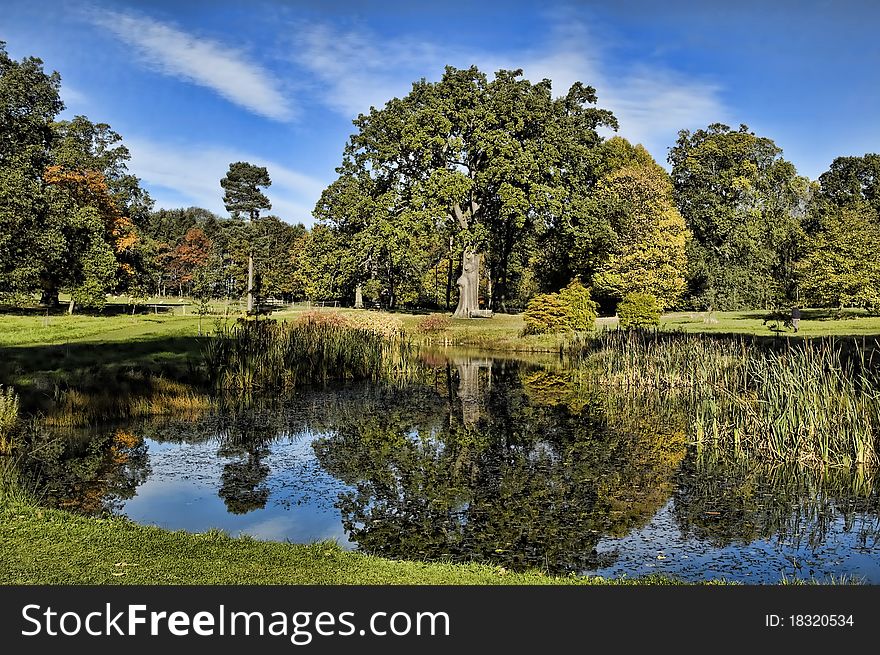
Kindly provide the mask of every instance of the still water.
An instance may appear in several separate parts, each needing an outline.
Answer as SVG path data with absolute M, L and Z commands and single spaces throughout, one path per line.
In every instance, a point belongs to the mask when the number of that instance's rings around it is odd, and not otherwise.
M 471 355 L 429 357 L 424 378 L 404 385 L 362 384 L 299 391 L 289 398 L 232 403 L 207 414 L 133 421 L 64 433 L 29 459 L 26 470 L 49 503 L 92 514 L 116 511 L 140 523 L 198 532 L 215 528 L 260 539 L 299 542 L 332 540 L 347 548 L 394 558 L 490 563 L 513 570 L 537 568 L 556 574 L 641 575 L 662 573 L 688 580 L 723 578 L 750 583 L 776 582 L 784 578 L 839 579 L 842 575 L 880 584 L 880 486 L 866 473 L 839 471 L 820 473 L 796 468 L 762 466 L 691 446 L 687 414 L 666 397 L 616 397 L 555 361 L 519 361 Z

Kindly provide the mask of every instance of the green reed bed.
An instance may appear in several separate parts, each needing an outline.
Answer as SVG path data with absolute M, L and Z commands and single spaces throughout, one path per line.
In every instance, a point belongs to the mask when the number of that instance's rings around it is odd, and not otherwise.
M 415 364 L 411 346 L 402 332 L 386 333 L 358 326 L 307 321 L 296 323 L 281 323 L 269 321 L 240 321 L 232 325 L 221 328 L 207 341 L 203 351 L 203 360 L 212 384 L 218 390 L 240 390 L 255 391 L 291 388 L 304 384 L 322 383 L 332 380 L 372 380 L 401 378 L 411 373 Z
M 741 338 L 718 340 L 707 336 L 679 333 L 614 331 L 578 338 L 568 344 L 567 352 L 582 368 L 600 377 L 605 385 L 619 392 L 663 391 L 670 402 L 681 405 L 689 418 L 689 437 L 699 447 L 710 446 L 727 449 L 736 454 L 780 461 L 836 466 L 877 465 L 880 434 L 880 378 L 875 353 L 880 344 L 846 343 L 831 339 L 801 342 L 770 349 Z
M 13 449 L 14 437 L 19 425 L 19 398 L 15 391 L 11 388 L 0 385 L 0 455 L 8 454 Z

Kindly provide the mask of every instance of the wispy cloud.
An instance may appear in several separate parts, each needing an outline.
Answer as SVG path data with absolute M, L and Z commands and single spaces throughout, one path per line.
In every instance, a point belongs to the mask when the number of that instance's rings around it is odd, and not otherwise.
M 88 96 L 83 92 L 77 88 L 66 82 L 61 86 L 60 93 L 61 97 L 65 105 L 67 110 L 72 110 L 83 107 L 88 104 Z
M 431 44 L 410 39 L 392 41 L 380 39 L 370 31 L 339 31 L 327 25 L 315 24 L 298 24 L 296 31 L 293 59 L 315 77 L 317 85 L 316 92 L 324 103 L 332 109 L 346 116 L 353 116 L 368 111 L 371 106 L 381 107 L 392 97 L 407 93 L 412 82 L 424 76 L 436 77 L 443 71 L 442 57 Z
M 346 116 L 353 116 L 374 106 L 381 107 L 389 98 L 406 94 L 414 80 L 423 78 L 438 80 L 446 64 L 464 67 L 474 64 L 488 74 L 502 68 L 524 70 L 526 77 L 534 81 L 546 78 L 553 80 L 554 93 L 563 94 L 576 80 L 594 86 L 599 94 L 599 106 L 613 111 L 620 123 L 620 134 L 633 141 L 643 143 L 661 163 L 665 160 L 666 148 L 674 144 L 678 130 L 699 128 L 713 122 L 729 120 L 730 113 L 722 101 L 722 86 L 713 81 L 696 78 L 648 61 L 636 61 L 625 67 L 611 65 L 610 44 L 593 34 L 584 21 L 571 16 L 557 16 L 550 24 L 538 46 L 518 51 L 486 52 L 405 37 L 399 38 L 366 30 L 338 30 L 327 25 L 302 25 L 297 28 L 293 59 L 315 78 L 315 93 L 325 105 Z
M 313 223 L 311 212 L 327 183 L 257 155 L 217 146 L 161 143 L 129 136 L 125 141 L 133 156 L 129 168 L 146 183 L 158 206 L 175 207 L 183 205 L 201 206 L 225 216 L 219 180 L 227 173 L 229 163 L 243 160 L 267 168 L 273 184 L 265 191 L 273 206 L 270 212 L 291 223 L 303 222 L 307 225 Z
M 295 115 L 291 104 L 280 90 L 280 83 L 270 72 L 248 59 L 245 53 L 222 43 L 190 34 L 170 25 L 136 14 L 101 10 L 87 14 L 93 23 L 107 30 L 135 50 L 149 67 L 163 74 L 178 78 L 211 89 L 226 99 L 256 114 L 278 121 L 289 121 Z

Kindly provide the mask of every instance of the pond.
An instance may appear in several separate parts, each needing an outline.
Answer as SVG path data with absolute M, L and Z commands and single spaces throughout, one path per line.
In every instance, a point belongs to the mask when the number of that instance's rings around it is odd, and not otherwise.
M 690 444 L 688 414 L 661 394 L 649 398 L 614 395 L 554 358 L 514 360 L 478 354 L 426 354 L 424 376 L 404 384 L 357 384 L 301 390 L 291 397 L 222 403 L 215 411 L 188 416 L 164 417 L 52 432 L 24 463 L 26 475 L 48 503 L 92 514 L 119 512 L 140 523 L 198 532 L 214 528 L 262 539 L 302 543 L 330 539 L 347 548 L 393 558 L 487 563 L 515 570 L 537 568 L 556 574 L 640 575 L 662 573 L 689 580 L 724 578 L 749 583 L 773 583 L 785 578 L 839 579 L 844 576 L 880 584 L 880 487 L 867 472 L 758 465 Z

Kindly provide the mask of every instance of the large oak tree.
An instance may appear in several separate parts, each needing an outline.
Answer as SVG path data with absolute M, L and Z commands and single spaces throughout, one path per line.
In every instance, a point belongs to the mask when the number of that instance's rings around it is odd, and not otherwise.
M 353 121 L 358 130 L 348 141 L 339 176 L 359 180 L 356 186 L 370 194 L 368 206 L 351 202 L 347 195 L 324 197 L 315 215 L 345 222 L 344 213 L 354 206 L 365 226 L 378 220 L 393 222 L 412 235 L 428 227 L 442 237 L 452 236 L 462 251 L 462 272 L 458 280 L 460 295 L 455 317 L 469 317 L 479 306 L 478 295 L 484 255 L 492 252 L 490 276 L 501 304 L 506 294 L 508 266 L 511 254 L 538 225 L 564 220 L 563 214 L 577 215 L 579 199 L 594 180 L 595 147 L 602 141 L 596 128 L 618 126 L 611 112 L 594 107 L 597 100 L 594 88 L 576 82 L 563 97 L 553 98 L 549 79 L 534 84 L 522 78 L 522 71 L 498 71 L 492 81 L 475 67 L 462 70 L 448 67 L 439 82 L 416 81 L 407 97 L 390 99 L 382 109 L 373 108 Z M 339 190 L 352 188 L 349 183 L 338 185 Z

